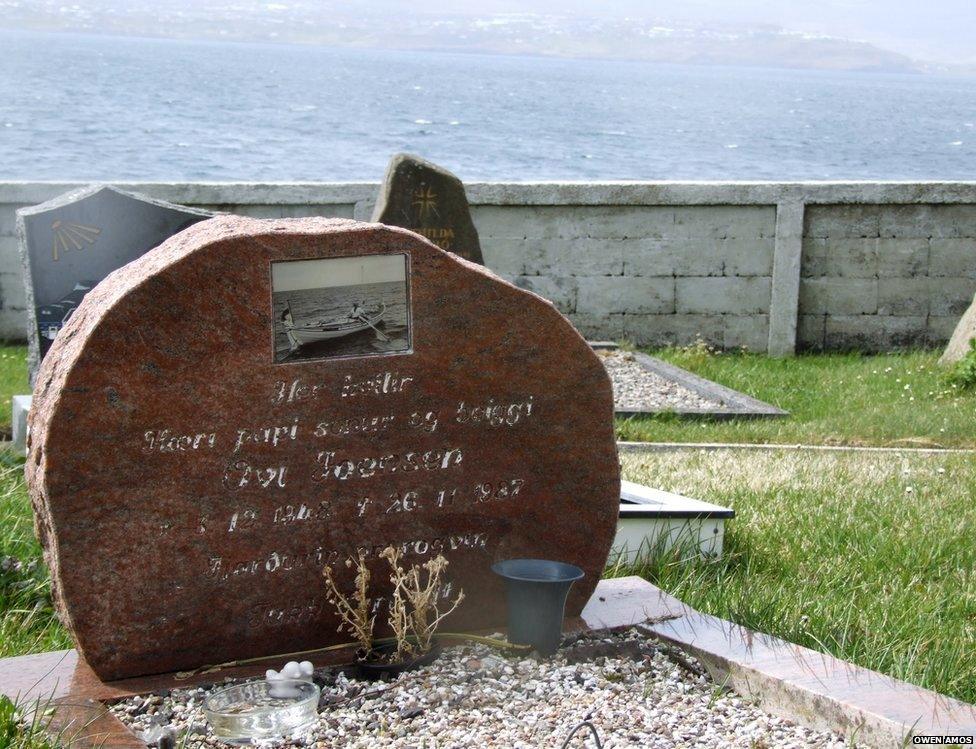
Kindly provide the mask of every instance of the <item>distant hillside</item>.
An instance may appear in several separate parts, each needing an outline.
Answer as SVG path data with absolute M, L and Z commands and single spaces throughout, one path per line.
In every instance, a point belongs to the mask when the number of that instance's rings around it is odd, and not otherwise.
M 843 70 L 868 70 L 900 72 L 922 72 L 926 67 L 904 55 L 884 50 L 867 43 L 835 38 L 808 35 L 769 28 L 739 29 L 671 26 L 630 23 L 593 22 L 564 28 L 558 18 L 517 17 L 451 24 L 451 33 L 446 33 L 445 23 L 432 29 L 416 22 L 387 41 L 399 47 L 476 51 L 507 54 L 532 54 L 561 57 L 589 57 L 674 63 L 736 65 Z
M 771 26 L 739 26 L 677 23 L 655 20 L 518 13 L 483 15 L 449 15 L 360 12 L 338 2 L 262 2 L 243 0 L 226 5 L 190 4 L 176 0 L 104 0 L 64 4 L 56 0 L 28 4 L 14 0 L 0 0 L 0 23 L 7 28 L 162 37 L 284 42 L 374 48 L 516 54 L 577 58 L 623 59 L 672 63 L 762 66 L 815 69 L 923 72 L 929 67 L 904 55 L 861 41 L 794 32 Z

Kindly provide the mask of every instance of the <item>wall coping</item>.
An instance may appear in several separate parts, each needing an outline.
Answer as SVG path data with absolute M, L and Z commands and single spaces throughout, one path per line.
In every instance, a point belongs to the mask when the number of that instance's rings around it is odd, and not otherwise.
M 465 185 L 470 202 L 476 205 L 528 206 L 591 205 L 774 205 L 786 202 L 810 204 L 867 203 L 892 204 L 937 204 L 976 203 L 976 181 L 860 181 L 856 182 L 674 181 L 645 182 L 641 181 L 542 181 L 538 182 L 470 182 Z M 335 205 L 374 201 L 380 182 L 118 182 L 107 183 L 167 200 L 192 204 Z M 42 202 L 61 193 L 92 183 L 49 181 L 0 181 L 0 203 L 29 204 Z

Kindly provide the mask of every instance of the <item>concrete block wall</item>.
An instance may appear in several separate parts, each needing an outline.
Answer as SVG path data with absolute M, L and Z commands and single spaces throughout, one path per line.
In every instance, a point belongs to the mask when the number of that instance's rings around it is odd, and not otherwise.
M 800 289 L 798 347 L 812 349 L 849 349 L 880 351 L 900 348 L 943 345 L 976 294 L 976 204 L 920 205 L 905 204 L 817 205 L 807 207 L 802 244 L 802 275 Z
M 856 349 L 875 351 L 911 346 L 942 346 L 976 291 L 976 182 L 934 183 L 470 183 L 467 189 L 487 266 L 506 279 L 550 299 L 588 338 L 627 339 L 643 345 L 687 344 L 699 337 L 714 345 L 783 354 L 799 349 Z M 370 183 L 116 183 L 120 187 L 178 203 L 258 217 L 329 216 L 369 220 L 379 185 Z M 15 229 L 15 208 L 42 202 L 80 185 L 63 183 L 0 183 L 0 337 L 17 340 L 25 337 L 24 293 Z
M 639 344 L 688 343 L 698 335 L 718 347 L 766 347 L 775 213 L 773 206 L 612 206 L 570 205 L 525 207 L 481 205 L 472 209 L 488 265 L 514 283 L 548 298 L 589 338 L 627 339 Z

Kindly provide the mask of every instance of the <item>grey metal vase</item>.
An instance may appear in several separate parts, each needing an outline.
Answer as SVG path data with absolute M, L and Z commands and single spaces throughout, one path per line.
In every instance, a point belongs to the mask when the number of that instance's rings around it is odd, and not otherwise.
M 568 593 L 573 583 L 585 576 L 583 570 L 574 565 L 551 560 L 533 559 L 510 559 L 493 564 L 492 570 L 506 581 L 506 591 L 509 641 L 515 644 L 531 644 L 540 654 L 548 656 L 556 652 L 561 642 L 565 605 Z

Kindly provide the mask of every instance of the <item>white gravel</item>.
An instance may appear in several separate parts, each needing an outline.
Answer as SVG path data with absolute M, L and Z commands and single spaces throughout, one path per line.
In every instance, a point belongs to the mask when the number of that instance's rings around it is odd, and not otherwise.
M 572 729 L 588 717 L 596 728 L 605 748 L 640 747 L 644 748 L 703 747 L 757 749 L 848 746 L 839 735 L 815 732 L 770 715 L 710 681 L 696 662 L 633 629 L 614 634 L 590 635 L 566 647 L 551 659 L 505 658 L 482 646 L 451 647 L 432 665 L 388 683 L 360 682 L 337 670 L 319 670 L 315 678 L 323 687 L 319 718 L 312 727 L 289 740 L 267 746 L 459 748 L 561 747 Z M 174 690 L 166 696 L 138 697 L 111 706 L 114 714 L 139 733 L 157 726 L 172 726 L 178 747 L 185 737 L 188 745 L 221 746 L 209 733 L 201 707 L 205 689 Z M 571 747 L 596 746 L 582 731 L 570 742 Z
M 597 350 L 612 380 L 616 410 L 635 411 L 674 411 L 688 409 L 700 409 L 715 410 L 724 408 L 722 403 L 701 396 L 685 387 L 651 372 L 639 364 L 632 353 L 618 350 Z

